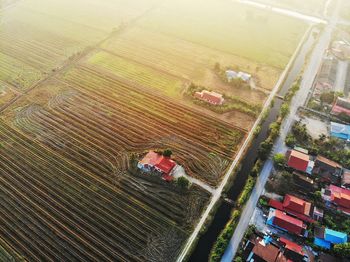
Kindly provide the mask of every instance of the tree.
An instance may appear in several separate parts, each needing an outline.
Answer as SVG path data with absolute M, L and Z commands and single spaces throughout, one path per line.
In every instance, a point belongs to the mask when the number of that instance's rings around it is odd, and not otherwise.
M 172 150 L 168 149 L 167 149 L 163 151 L 163 156 L 167 157 L 171 157 L 173 153 Z
M 288 104 L 287 103 L 283 103 L 282 107 L 281 105 L 280 114 L 281 112 L 281 117 L 284 118 L 289 114 L 290 110 L 290 108 Z
M 325 92 L 327 93 L 322 93 L 320 97 L 321 102 L 323 103 L 332 104 L 334 102 L 335 96 L 334 92 Z
M 279 167 L 283 167 L 286 163 L 286 158 L 284 154 L 278 153 L 274 155 L 273 160 L 275 165 Z
M 258 153 L 259 157 L 263 160 L 266 160 L 268 157 L 271 151 L 273 146 L 273 142 L 269 139 L 261 143 L 259 149 L 258 148 Z
M 176 181 L 176 184 L 183 189 L 187 189 L 188 188 L 190 183 L 188 179 L 187 178 L 182 176 L 183 177 L 179 177 Z
M 295 146 L 297 142 L 296 139 L 293 134 L 288 134 L 285 140 L 286 145 L 290 147 L 294 147 Z
M 334 246 L 334 250 L 335 254 L 339 256 L 340 257 L 349 258 L 350 256 L 350 243 L 346 243 L 342 244 L 337 244 Z

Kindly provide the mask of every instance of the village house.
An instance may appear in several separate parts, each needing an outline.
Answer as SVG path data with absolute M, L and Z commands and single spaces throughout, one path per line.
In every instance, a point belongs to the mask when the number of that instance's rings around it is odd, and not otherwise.
M 247 243 L 244 248 L 245 258 L 244 256 L 245 261 L 253 262 L 257 261 L 278 262 L 294 261 L 298 262 L 304 260 L 305 256 L 302 246 L 290 241 L 285 238 L 281 238 L 275 241 L 271 236 L 266 236 L 262 237 L 253 235 Z
M 335 115 L 339 115 L 339 114 L 343 113 L 349 116 L 350 116 L 350 100 L 344 98 L 338 97 L 332 108 L 332 109 L 331 113 Z
M 332 122 L 331 121 L 331 125 L 330 134 L 333 138 L 334 137 L 344 140 L 348 142 L 350 142 L 350 125 L 346 125 L 338 123 Z
M 205 101 L 213 105 L 221 105 L 224 103 L 224 99 L 223 95 L 218 93 L 205 90 L 204 90 L 200 92 L 195 92 L 194 97 L 200 100 Z
M 311 174 L 311 173 L 313 166 L 313 161 L 311 161 L 310 156 L 307 154 L 303 152 L 296 150 L 288 150 L 286 154 L 287 164 L 290 167 L 296 170 L 306 173 Z
M 271 226 L 275 227 L 287 232 L 300 236 L 305 236 L 307 235 L 306 224 L 301 220 L 288 215 L 280 210 L 272 208 L 270 208 L 269 215 L 268 214 L 267 224 Z
M 294 196 L 288 194 L 284 197 L 284 201 L 282 202 L 277 201 L 273 199 L 270 199 L 269 204 L 270 207 L 280 210 L 287 213 L 287 214 L 297 218 L 303 220 L 304 222 L 313 223 L 317 220 L 321 220 L 323 217 L 323 211 L 314 207 L 310 202 L 304 200 Z
M 319 155 L 320 156 L 317 156 L 314 162 L 314 167 L 312 173 L 318 177 L 321 181 L 327 182 L 335 184 L 339 184 L 342 174 L 342 166 L 339 164 L 324 157 Z
M 338 187 L 334 185 L 331 185 L 321 190 L 322 196 L 322 197 L 326 203 L 326 206 L 331 207 L 333 207 L 342 212 L 348 215 L 350 215 L 350 190 L 344 188 Z
M 320 247 L 327 249 L 331 249 L 332 245 L 337 244 L 343 244 L 348 242 L 348 238 L 346 233 L 335 231 L 327 228 L 319 227 L 315 227 L 314 232 L 314 244 Z
M 249 82 L 251 80 L 252 76 L 250 74 L 243 72 L 237 72 L 232 70 L 228 70 L 224 73 L 226 73 L 226 77 L 228 82 L 230 82 L 235 79 L 240 79 L 244 81 L 245 82 Z
M 160 154 L 150 150 L 142 160 L 138 162 L 138 168 L 144 172 L 148 173 L 151 172 L 155 172 L 160 174 L 164 180 L 168 181 L 169 182 L 173 180 L 173 178 L 172 174 L 177 164 L 170 157 L 166 157 Z

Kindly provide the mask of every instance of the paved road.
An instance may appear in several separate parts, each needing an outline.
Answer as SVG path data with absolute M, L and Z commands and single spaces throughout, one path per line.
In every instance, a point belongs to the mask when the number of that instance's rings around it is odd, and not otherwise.
M 339 1 L 336 9 L 335 9 L 331 19 L 321 36 L 312 54 L 310 61 L 304 74 L 300 89 L 291 103 L 291 112 L 284 122 L 281 129 L 281 134 L 275 143 L 274 147 L 273 154 L 280 152 L 286 152 L 287 149 L 284 143 L 285 138 L 289 131 L 294 121 L 298 108 L 304 104 L 311 89 L 316 75 L 322 62 L 322 55 L 328 47 L 330 43 L 332 33 L 337 23 L 339 7 Z M 268 159 L 265 163 L 258 179 L 256 185 L 248 202 L 242 213 L 242 215 L 234 234 L 224 255 L 221 261 L 224 262 L 231 262 L 235 255 L 238 247 L 249 224 L 250 219 L 252 216 L 258 200 L 264 190 L 265 185 L 273 168 L 273 163 L 271 159 Z

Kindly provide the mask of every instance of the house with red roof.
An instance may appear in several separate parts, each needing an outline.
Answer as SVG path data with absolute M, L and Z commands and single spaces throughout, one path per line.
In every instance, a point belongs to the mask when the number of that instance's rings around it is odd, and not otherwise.
M 303 261 L 305 254 L 303 250 L 303 247 L 283 237 L 280 237 L 279 241 L 283 247 L 284 249 L 284 256 L 290 261 Z
M 310 157 L 309 155 L 299 151 L 295 150 L 290 150 L 286 152 L 287 165 L 290 167 L 296 170 L 303 172 L 309 172 L 310 161 Z
M 334 207 L 346 214 L 350 215 L 350 190 L 344 188 L 338 187 L 334 185 L 331 185 L 321 191 L 322 193 L 322 197 L 325 201 L 328 207 Z
M 306 236 L 307 232 L 306 229 L 307 227 L 305 223 L 301 220 L 286 214 L 286 213 L 280 210 L 272 208 L 270 208 L 269 215 L 268 214 L 267 224 L 271 226 L 275 227 L 293 234 L 301 236 Z
M 224 101 L 223 95 L 215 92 L 204 90 L 200 92 L 195 92 L 194 97 L 200 100 L 205 101 L 213 105 L 221 105 L 225 102 Z
M 335 115 L 339 115 L 339 114 L 343 113 L 349 116 L 350 116 L 350 100 L 344 98 L 338 97 L 332 108 L 332 109 L 331 113 Z
M 138 168 L 143 171 L 148 173 L 151 172 L 156 172 L 160 174 L 164 180 L 168 181 L 172 181 L 173 179 L 172 173 L 177 164 L 170 157 L 166 157 L 161 154 L 157 153 L 153 151 L 149 151 L 143 159 L 138 162 Z
M 306 256 L 304 252 L 302 247 L 295 243 L 284 238 L 281 238 L 278 240 L 273 239 L 271 236 L 261 236 L 259 232 L 259 236 L 254 234 L 247 242 L 244 248 L 243 257 L 244 261 L 254 261 L 277 262 L 296 262 L 303 261 Z
M 310 223 L 314 223 L 315 221 L 314 219 L 318 220 L 323 217 L 323 211 L 320 215 L 320 210 L 316 209 L 317 213 L 314 217 L 315 208 L 311 203 L 299 198 L 292 195 L 287 194 L 284 198 L 284 199 L 283 203 L 273 199 L 270 199 L 269 204 L 270 207 L 283 211 L 292 216 L 302 220 L 302 221 Z

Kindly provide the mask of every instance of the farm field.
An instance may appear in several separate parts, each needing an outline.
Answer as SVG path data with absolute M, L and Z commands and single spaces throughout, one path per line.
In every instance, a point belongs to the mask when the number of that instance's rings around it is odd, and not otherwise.
M 141 261 L 159 259 L 166 261 L 173 260 L 192 226 L 194 216 L 198 218 L 198 214 L 210 195 L 195 187 L 186 192 L 177 191 L 171 186 L 160 180 L 145 176 L 136 176 L 126 172 L 122 174 L 111 183 L 109 178 L 87 172 L 83 167 L 75 165 L 59 157 L 54 153 L 24 136 L 2 122 L 0 128 L 1 147 L 0 151 L 1 189 L 2 200 L 0 204 L 1 238 L 4 241 L 29 261 L 37 260 L 42 261 L 56 260 L 63 261 L 94 261 L 98 260 Z
M 208 0 L 204 6 L 200 0 L 194 0 L 190 2 L 183 0 L 177 1 L 167 1 L 160 7 L 152 11 L 137 22 L 140 27 L 155 31 L 230 54 L 246 58 L 257 63 L 281 69 L 287 64 L 296 47 L 307 28 L 307 24 L 301 21 L 240 4 L 230 1 L 224 1 Z M 286 28 L 288 28 L 288 32 L 286 35 Z
M 0 79 L 0 108 L 8 102 L 15 98 L 18 94 L 19 93 L 15 91 L 13 87 L 12 89 L 7 83 L 3 82 Z
M 224 0 L 208 0 L 204 6 L 199 0 L 188 1 L 136 0 L 46 0 L 18 0 L 1 14 L 0 47 L 0 191 L 1 198 L 0 209 L 0 260 L 12 257 L 19 260 L 42 261 L 174 261 L 200 218 L 202 213 L 248 134 L 263 104 L 306 29 L 306 25 L 295 20 L 273 15 L 268 19 L 267 13 Z M 161 151 L 171 148 L 173 160 L 183 167 L 188 178 L 195 182 L 187 189 L 175 183 L 167 183 L 158 176 L 143 173 L 136 168 L 137 162 L 150 150 Z M 217 111 L 205 104 L 196 103 L 188 92 L 193 86 L 223 93 L 226 103 Z M 228 68 L 253 74 L 254 85 L 234 86 L 224 81 L 214 67 L 218 62 L 223 71 Z
M 98 70 L 106 71 L 117 76 L 122 78 L 128 81 L 132 81 L 140 85 L 147 87 L 156 89 L 165 95 L 169 96 L 169 97 L 181 99 L 181 92 L 185 83 L 180 79 L 176 77 L 152 68 L 143 66 L 136 62 L 131 61 L 115 55 L 108 53 L 104 51 L 100 51 L 88 58 L 85 64 Z

